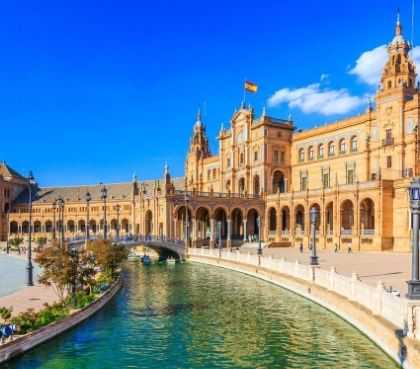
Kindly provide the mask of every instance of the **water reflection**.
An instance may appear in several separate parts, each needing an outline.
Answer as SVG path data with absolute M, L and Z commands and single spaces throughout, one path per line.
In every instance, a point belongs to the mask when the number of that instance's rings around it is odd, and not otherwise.
M 194 369 L 233 368 L 300 368 L 359 368 L 392 369 L 398 367 L 363 335 L 334 315 L 316 305 L 277 287 L 244 275 L 216 268 L 190 264 L 144 268 L 134 264 L 128 264 L 125 276 L 126 286 L 116 299 L 96 316 L 72 331 L 38 348 L 9 364 L 5 368 L 43 368 L 47 369 L 88 368 L 160 368 Z

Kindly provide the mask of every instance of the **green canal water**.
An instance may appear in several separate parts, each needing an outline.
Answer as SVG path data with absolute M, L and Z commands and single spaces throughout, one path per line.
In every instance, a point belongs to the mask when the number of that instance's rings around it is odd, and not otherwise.
M 285 368 L 289 369 L 334 368 L 393 369 L 399 367 L 360 332 L 330 312 L 302 298 L 271 284 L 237 273 L 213 267 L 193 264 L 145 267 L 132 263 L 127 265 L 124 275 L 125 287 L 103 310 L 74 329 L 3 366 L 8 369 L 30 369 L 34 368 L 53 369 L 125 369 L 130 368 L 185 369 L 247 368 L 252 369 Z

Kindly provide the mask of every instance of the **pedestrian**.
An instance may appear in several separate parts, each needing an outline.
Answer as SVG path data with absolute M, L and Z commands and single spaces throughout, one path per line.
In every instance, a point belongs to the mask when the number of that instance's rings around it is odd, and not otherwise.
M 303 252 L 303 244 L 301 241 L 300 244 L 299 249 L 302 254 Z
M 338 245 L 339 244 L 335 243 L 335 248 L 334 252 L 338 253 L 336 252 L 338 252 Z
M 348 252 L 349 254 L 353 252 L 352 251 L 351 244 L 348 248 Z

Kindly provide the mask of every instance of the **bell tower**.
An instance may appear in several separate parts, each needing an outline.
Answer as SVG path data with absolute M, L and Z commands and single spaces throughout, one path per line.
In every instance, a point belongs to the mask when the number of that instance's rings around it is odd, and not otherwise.
M 406 98 L 415 93 L 416 74 L 415 66 L 409 55 L 409 51 L 411 50 L 411 46 L 408 41 L 405 40 L 402 33 L 402 27 L 399 12 L 398 14 L 394 38 L 388 46 L 388 60 L 384 68 L 381 78 L 381 87 L 377 97 L 384 95 L 389 95 L 396 92 L 402 92 Z
M 198 110 L 191 140 L 186 162 L 186 189 L 191 190 L 201 190 L 202 184 L 203 160 L 211 156 L 205 125 L 203 124 L 201 112 L 202 111 Z
M 372 127 L 370 134 L 372 146 L 375 152 L 371 170 L 375 177 L 384 179 L 393 180 L 403 177 L 407 169 L 413 166 L 407 162 L 406 154 L 407 136 L 406 122 L 407 118 L 406 109 L 407 104 L 418 98 L 418 90 L 416 86 L 416 74 L 415 65 L 410 56 L 411 45 L 403 36 L 401 21 L 398 13 L 394 36 L 388 47 L 388 59 L 384 67 L 381 78 L 381 84 L 376 96 L 376 122 Z

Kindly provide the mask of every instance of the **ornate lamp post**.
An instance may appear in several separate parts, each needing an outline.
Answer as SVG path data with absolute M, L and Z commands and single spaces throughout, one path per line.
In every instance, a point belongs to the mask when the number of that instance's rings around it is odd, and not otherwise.
M 185 246 L 187 250 L 189 246 L 189 228 L 188 209 L 188 204 L 189 198 L 186 192 L 184 196 L 185 208 L 185 231 L 186 229 L 185 236 Z
M 56 201 L 58 209 L 59 221 L 59 229 L 60 235 L 59 240 L 60 244 L 60 248 L 63 248 L 64 246 L 64 199 L 60 197 Z
M 262 247 L 261 234 L 261 218 L 259 215 L 257 219 L 258 231 L 258 248 L 257 252 L 258 256 L 258 264 L 261 265 L 261 257 L 263 253 Z
M 56 214 L 57 200 L 54 200 L 53 203 L 53 240 L 57 239 L 56 238 Z
M 87 245 L 89 241 L 90 236 L 89 232 L 90 228 L 90 208 L 91 194 L 87 191 L 85 195 L 86 205 L 86 223 L 85 227 L 86 237 L 85 243 L 87 247 Z
M 318 219 L 319 213 L 317 208 L 316 207 L 312 207 L 310 211 L 310 216 L 312 231 L 312 245 L 311 250 L 310 265 L 313 266 L 318 266 L 319 264 L 318 257 L 316 253 L 316 224 Z
M 29 235 L 27 255 L 27 268 L 26 266 L 27 274 L 27 286 L 33 286 L 33 276 L 32 253 L 32 187 L 34 184 L 34 178 L 32 172 L 32 171 L 29 172 L 28 181 L 28 190 L 29 220 Z
M 408 290 L 407 297 L 411 299 L 420 299 L 420 291 L 419 268 L 419 239 L 420 217 L 420 177 L 416 177 L 412 182 L 409 188 L 410 205 L 412 217 L 412 230 L 411 234 L 412 252 L 412 261 L 411 280 L 407 282 L 408 286 Z
M 221 258 L 222 244 L 222 222 L 220 221 L 219 220 L 217 224 L 218 228 L 218 242 L 219 258 Z
M 117 216 L 116 233 L 116 240 L 119 241 L 120 237 L 120 210 L 121 206 L 118 204 L 116 206 Z
M 103 236 L 105 241 L 107 238 L 107 221 L 106 214 L 107 216 L 106 207 L 107 193 L 107 189 L 104 184 L 101 190 L 101 198 L 103 201 L 103 220 L 104 222 L 103 227 L 103 231 L 104 235 Z
M 9 254 L 10 250 L 10 244 L 9 240 L 10 236 L 10 204 L 9 207 L 7 210 L 6 216 L 7 226 L 7 230 L 6 247 L 6 253 Z

